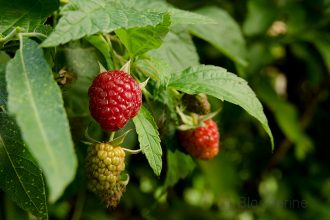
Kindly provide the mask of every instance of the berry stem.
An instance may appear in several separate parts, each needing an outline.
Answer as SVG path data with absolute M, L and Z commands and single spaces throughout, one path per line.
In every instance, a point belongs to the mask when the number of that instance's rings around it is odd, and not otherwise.
M 112 131 L 110 134 L 109 138 L 109 142 L 113 141 L 115 135 L 115 131 Z
M 143 150 L 139 149 L 135 150 L 125 148 L 121 148 L 126 152 L 127 152 L 131 154 L 137 154 L 141 152 Z

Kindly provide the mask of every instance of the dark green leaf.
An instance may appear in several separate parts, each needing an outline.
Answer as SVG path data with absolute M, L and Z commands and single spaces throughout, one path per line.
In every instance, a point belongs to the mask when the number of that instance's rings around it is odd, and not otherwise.
M 164 40 L 164 42 L 161 47 L 155 50 L 150 51 L 150 55 L 164 60 L 170 67 L 168 71 L 171 73 L 173 72 L 180 71 L 190 66 L 199 64 L 199 58 L 194 44 L 189 33 L 183 28 L 177 27 L 168 33 Z
M 61 14 L 63 15 L 60 20 L 54 31 L 42 44 L 42 46 L 47 47 L 55 46 L 57 45 L 66 43 L 70 41 L 79 39 L 86 36 L 101 32 L 106 33 L 122 28 L 128 29 L 134 27 L 155 26 L 162 22 L 163 20 L 164 13 L 145 11 L 142 12 L 135 9 L 126 7 L 120 2 L 108 0 L 96 0 L 92 1 L 88 0 L 71 0 L 69 4 L 62 9 Z
M 323 59 L 328 70 L 329 75 L 330 73 L 330 34 L 321 36 L 318 37 L 313 39 L 316 47 L 319 51 L 323 57 Z
M 4 113 L 0 113 L 0 186 L 18 206 L 25 210 L 42 219 L 48 219 L 45 188 L 42 172 L 33 158 L 24 145 L 18 128 L 14 121 Z
M 50 201 L 55 201 L 63 192 L 65 188 L 73 179 L 76 171 L 77 162 L 70 133 L 69 126 L 64 108 L 60 89 L 52 77 L 52 73 L 45 59 L 44 59 L 42 50 L 37 43 L 29 39 L 24 39 L 20 35 L 20 47 L 13 60 L 8 63 L 6 71 L 6 75 L 8 94 L 8 107 L 9 113 L 13 114 L 22 132 L 22 136 L 33 156 L 37 159 L 38 163 L 43 170 L 49 187 Z
M 305 158 L 306 154 L 313 148 L 313 144 L 307 135 L 305 134 L 300 126 L 300 124 L 297 110 L 294 105 L 286 101 L 281 99 L 270 86 L 268 83 L 263 82 L 259 82 L 256 88 L 259 95 L 262 100 L 268 107 L 273 113 L 278 124 L 280 128 L 290 141 L 294 143 L 296 147 L 295 151 L 298 158 L 301 159 Z
M 0 113 L 1 111 L 1 107 L 5 105 L 6 104 L 7 96 L 6 88 L 5 77 L 5 71 L 7 62 L 10 60 L 10 57 L 5 53 L 1 51 L 0 52 Z
M 275 20 L 276 16 L 276 10 L 273 9 L 277 6 L 273 2 L 275 1 L 254 0 L 249 0 L 248 5 L 248 11 L 246 19 L 244 22 L 243 27 L 244 33 L 249 36 L 260 34 L 264 34 L 271 25 L 274 20 Z
M 26 32 L 32 31 L 39 25 L 44 23 L 46 19 L 51 13 L 57 9 L 59 5 L 59 1 L 55 0 L 44 0 L 40 1 L 30 0 L 16 0 L 14 1 L 1 1 L 0 6 L 1 4 L 0 11 L 0 33 L 8 34 L 13 28 L 18 27 L 24 28 Z
M 163 41 L 163 39 L 169 31 L 169 27 L 171 23 L 169 14 L 165 14 L 161 23 L 155 26 L 151 26 L 126 29 L 117 29 L 116 34 L 127 49 L 129 54 L 131 58 L 133 58 L 138 55 L 140 55 L 152 49 L 160 47 Z
M 69 116 L 89 116 L 88 99 L 88 89 L 92 82 L 95 76 L 100 72 L 100 68 L 98 62 L 97 54 L 95 49 L 91 47 L 84 47 L 79 44 L 69 44 L 69 46 L 64 48 L 59 49 L 59 56 L 64 59 L 65 66 L 69 72 L 69 74 L 72 74 L 75 79 L 72 83 L 69 82 L 64 89 L 65 91 L 63 95 Z
M 247 66 L 246 57 L 246 52 L 245 41 L 242 35 L 240 28 L 233 18 L 225 11 L 219 8 L 215 7 L 207 7 L 197 10 L 196 12 L 214 19 L 216 21 L 218 21 L 218 24 L 209 24 L 191 25 L 190 30 L 192 34 L 208 42 L 220 51 L 238 64 L 242 66 Z
M 178 150 L 168 150 L 167 153 L 167 170 L 165 182 L 165 187 L 169 187 L 175 185 L 179 179 L 184 178 L 195 168 L 195 163 L 191 156 L 188 155 Z
M 255 94 L 244 79 L 240 78 L 233 74 L 228 72 L 224 69 L 219 67 L 208 65 L 201 65 L 196 67 L 188 68 L 180 73 L 174 74 L 169 83 L 168 86 L 184 92 L 190 94 L 205 93 L 221 100 L 224 100 L 240 106 L 259 121 L 268 134 L 271 140 L 272 146 L 273 148 L 273 137 L 270 128 L 269 128 L 267 119 L 263 111 L 263 107 Z
M 156 124 L 153 117 L 150 113 L 146 108 L 142 106 L 140 111 L 138 115 L 132 119 L 135 125 L 137 134 L 138 134 L 138 139 L 140 144 L 140 148 L 147 158 L 148 161 L 155 174 L 159 176 L 161 172 L 162 166 L 162 148 L 161 148 L 159 135 Z

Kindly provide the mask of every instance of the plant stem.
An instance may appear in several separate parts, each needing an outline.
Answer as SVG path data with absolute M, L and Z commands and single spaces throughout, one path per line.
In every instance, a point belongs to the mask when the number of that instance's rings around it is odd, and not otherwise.
M 115 134 L 114 130 L 113 132 L 110 133 L 109 142 L 113 141 Z

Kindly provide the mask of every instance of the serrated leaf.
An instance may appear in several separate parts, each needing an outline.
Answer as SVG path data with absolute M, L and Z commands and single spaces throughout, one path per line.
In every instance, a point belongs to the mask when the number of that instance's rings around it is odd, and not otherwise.
M 189 33 L 184 29 L 186 28 L 176 27 L 171 30 L 167 35 L 164 40 L 164 42 L 161 47 L 155 50 L 150 51 L 149 55 L 164 60 L 170 67 L 168 71 L 172 73 L 173 72 L 181 71 L 186 68 L 190 66 L 197 65 L 199 64 L 199 58 L 194 44 Z
M 47 210 L 45 186 L 42 172 L 33 158 L 24 145 L 18 128 L 14 121 L 4 113 L 0 113 L 0 188 L 4 190 L 9 196 L 19 206 L 23 209 L 31 213 L 40 219 L 48 219 L 48 214 Z
M 76 171 L 77 161 L 73 148 L 68 121 L 67 120 L 60 89 L 52 77 L 52 72 L 43 56 L 42 50 L 37 43 L 29 39 L 25 39 L 20 35 L 20 47 L 13 60 L 8 63 L 6 71 L 6 76 L 8 96 L 8 107 L 9 113 L 14 115 L 17 122 L 22 132 L 23 139 L 27 144 L 29 150 L 36 159 L 44 172 L 49 187 L 49 198 L 52 203 L 61 196 L 65 188 L 73 179 Z
M 138 138 L 142 152 L 144 153 L 151 167 L 156 175 L 159 176 L 161 172 L 162 166 L 162 149 L 160 143 L 161 141 L 159 137 L 159 133 L 157 129 L 157 126 L 152 115 L 146 108 L 142 106 L 138 115 L 132 119 L 135 125 L 137 134 L 138 134 Z
M 127 49 L 129 54 L 131 58 L 143 54 L 149 50 L 157 48 L 161 46 L 163 39 L 169 31 L 169 27 L 171 23 L 170 16 L 169 14 L 165 14 L 161 23 L 155 26 L 151 26 L 126 29 L 120 29 L 116 30 L 116 34 Z
M 243 37 L 239 26 L 231 16 L 225 11 L 219 8 L 215 7 L 208 7 L 197 10 L 196 12 L 210 17 L 219 22 L 216 24 L 209 24 L 191 25 L 189 28 L 192 34 L 210 43 L 221 52 L 228 57 L 238 64 L 242 66 L 247 66 L 246 57 L 246 52 L 245 41 Z
M 33 31 L 38 25 L 43 24 L 47 17 L 54 11 L 59 7 L 59 1 L 55 0 L 45 0 L 41 1 L 29 0 L 17 0 L 15 1 L 1 1 L 0 6 L 1 4 L 0 11 L 0 33 L 6 34 L 14 28 L 20 26 L 18 27 L 24 28 L 26 32 Z
M 267 119 L 263 111 L 263 107 L 253 91 L 248 85 L 245 80 L 235 75 L 220 67 L 209 65 L 201 65 L 189 68 L 177 74 L 173 74 L 168 86 L 184 92 L 190 94 L 204 93 L 240 106 L 259 121 L 271 139 L 272 147 L 274 146 L 273 141 L 273 137 L 270 128 L 269 128 Z
M 117 1 L 107 0 L 71 0 L 69 4 L 61 11 L 62 16 L 59 21 L 54 31 L 42 44 L 43 47 L 50 47 L 66 43 L 70 41 L 79 39 L 86 36 L 101 32 L 106 33 L 122 28 L 129 29 L 127 28 L 150 26 L 155 26 L 162 22 L 163 20 L 164 13 L 147 11 L 142 12 L 135 9 L 126 7 L 121 3 Z
M 217 24 L 217 22 L 213 19 L 209 17 L 206 14 L 206 16 L 193 12 L 183 10 L 175 8 L 173 8 L 168 9 L 168 10 L 171 15 L 173 23 L 172 21 L 172 23 L 173 25 L 178 24 Z

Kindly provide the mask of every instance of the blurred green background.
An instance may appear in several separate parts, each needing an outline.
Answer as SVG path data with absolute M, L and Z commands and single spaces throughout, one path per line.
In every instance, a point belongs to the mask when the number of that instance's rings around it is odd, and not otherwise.
M 127 169 L 131 176 L 131 180 L 118 208 L 114 210 L 106 210 L 96 196 L 86 191 L 81 182 L 84 178 L 83 169 L 79 170 L 76 180 L 67 190 L 64 196 L 55 204 L 49 207 L 50 219 L 95 219 L 99 220 L 108 219 L 233 219 L 245 220 L 262 219 L 268 220 L 276 219 L 310 219 L 325 220 L 330 219 L 330 146 L 328 138 L 330 127 L 330 0 L 171 0 L 167 2 L 179 8 L 192 11 L 207 6 L 217 6 L 228 12 L 240 26 L 246 42 L 248 64 L 245 68 L 238 66 L 207 42 L 193 37 L 201 63 L 218 65 L 245 78 L 261 100 L 275 139 L 275 149 L 272 153 L 268 137 L 258 122 L 237 106 L 211 99 L 214 110 L 222 105 L 222 111 L 215 119 L 218 123 L 221 135 L 221 149 L 219 155 L 211 161 L 199 162 L 192 173 L 164 192 L 162 186 L 164 175 L 157 179 L 149 167 L 143 155 L 129 157 Z M 7 197 L 3 201 L 10 219 L 21 219 L 23 215 Z M 87 148 L 82 144 L 81 150 Z

